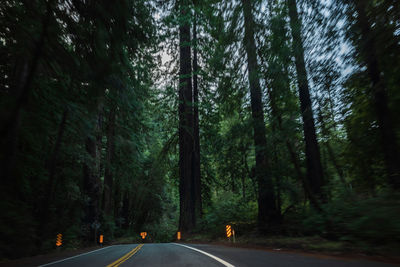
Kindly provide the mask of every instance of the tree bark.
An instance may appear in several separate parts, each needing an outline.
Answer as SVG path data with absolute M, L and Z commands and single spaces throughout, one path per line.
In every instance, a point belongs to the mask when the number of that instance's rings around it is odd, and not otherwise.
M 330 144 L 329 140 L 328 140 L 325 145 L 326 145 L 327 152 L 330 159 L 342 183 L 345 185 L 347 184 L 344 177 L 344 173 L 342 168 L 336 157 L 336 156 Z M 318 113 L 318 119 L 321 126 L 321 131 L 323 135 L 327 138 L 329 138 L 329 131 L 326 126 L 325 123 L 324 117 L 323 117 L 321 108 L 319 106 Z
M 42 204 L 39 211 L 38 215 L 40 216 L 39 220 L 38 235 L 47 238 L 49 234 L 48 230 L 49 222 L 50 205 L 53 201 L 56 185 L 57 184 L 56 169 L 59 152 L 61 147 L 62 141 L 64 135 L 66 123 L 67 121 L 68 111 L 69 110 L 65 109 L 62 115 L 61 121 L 59 125 L 56 140 L 54 146 L 54 148 L 48 161 L 47 167 L 49 176 L 46 186 L 44 198 L 42 200 Z M 40 249 L 42 245 L 44 240 L 44 239 L 40 237 L 37 244 Z
M 179 229 L 184 232 L 188 232 L 192 231 L 196 224 L 195 203 L 195 194 L 192 170 L 192 160 L 194 149 L 193 129 L 192 84 L 192 80 L 191 76 L 192 70 L 190 40 L 191 42 L 189 17 L 190 13 L 188 0 L 180 0 L 180 12 L 182 21 L 179 27 L 180 47 L 180 65 L 179 88 L 179 175 L 180 211 Z
M 293 143 L 289 140 L 292 140 L 286 135 L 282 125 L 282 120 L 281 111 L 276 103 L 276 96 L 274 92 L 274 89 L 269 86 L 268 91 L 270 101 L 271 111 L 272 116 L 277 120 L 277 126 L 281 133 L 285 134 L 283 137 L 290 156 L 291 161 L 295 170 L 297 176 L 299 180 L 302 183 L 305 194 L 308 198 L 313 206 L 320 211 L 322 210 L 311 189 L 309 183 L 301 170 L 301 166 L 299 157 L 295 150 Z M 288 73 L 285 73 L 286 78 Z M 289 86 L 289 84 L 286 85 Z
M 100 180 L 100 161 L 101 155 L 100 153 L 101 149 L 99 145 L 99 136 L 101 136 L 100 123 L 101 115 L 99 114 L 97 118 L 96 126 L 94 130 L 95 136 L 90 136 L 86 138 L 85 145 L 86 150 L 89 156 L 84 165 L 83 170 L 83 191 L 88 198 L 85 207 L 84 221 L 87 227 L 90 229 L 88 233 L 88 240 L 91 240 L 96 233 L 97 232 L 97 228 L 96 224 L 99 224 L 100 214 L 99 208 L 100 200 L 100 189 L 101 185 Z
M 252 13 L 252 7 L 251 0 L 241 0 L 242 4 L 244 19 L 245 36 L 244 37 L 244 44 L 247 55 L 248 71 L 248 76 L 250 87 L 251 104 L 254 136 L 255 154 L 256 159 L 255 174 L 258 185 L 258 223 L 261 230 L 266 229 L 267 227 L 276 223 L 279 217 L 275 201 L 274 188 L 271 175 L 268 169 L 269 165 L 266 153 L 267 142 L 262 101 L 262 94 L 258 74 L 258 67 L 255 42 L 253 29 L 254 25 Z
M 107 150 L 106 155 L 105 172 L 104 177 L 103 200 L 103 210 L 106 216 L 112 216 L 112 201 L 113 197 L 112 193 L 113 189 L 113 170 L 112 172 L 114 158 L 115 148 L 115 119 L 116 121 L 115 107 L 112 107 L 109 114 L 108 118 L 107 131 Z
M 381 140 L 389 186 L 396 190 L 400 189 L 400 159 L 398 145 L 392 115 L 388 106 L 388 98 L 386 85 L 384 79 L 381 75 L 382 71 L 380 68 L 377 57 L 376 42 L 366 11 L 366 7 L 367 1 L 359 0 L 355 0 L 355 9 L 358 15 L 357 18 L 357 25 L 361 31 L 361 40 L 359 46 L 363 61 L 366 65 L 368 74 L 372 84 L 372 89 L 375 108 L 378 123 L 381 135 Z
M 278 179 L 278 176 L 275 180 L 276 186 L 276 199 L 277 211 L 279 215 L 279 217 L 282 217 L 282 185 L 280 177 Z M 279 162 L 279 157 L 277 148 L 275 143 L 274 142 L 273 147 L 274 158 L 273 158 L 275 166 L 278 166 Z
M 58 128 L 58 131 L 56 141 L 55 140 L 54 148 L 48 163 L 48 167 L 49 177 L 48 182 L 46 188 L 46 194 L 45 199 L 43 205 L 44 209 L 44 213 L 47 214 L 49 206 L 53 199 L 56 182 L 56 171 L 57 161 L 61 145 L 62 140 L 65 130 L 66 123 L 68 114 L 68 110 L 65 110 L 63 113 L 60 124 Z M 46 217 L 48 216 L 43 216 Z
M 193 52 L 193 118 L 194 144 L 193 167 L 193 175 L 195 190 L 195 199 L 196 203 L 195 207 L 196 211 L 196 216 L 200 218 L 202 217 L 202 208 L 201 185 L 201 180 L 200 157 L 200 148 L 199 125 L 199 103 L 198 80 L 198 68 L 197 51 L 198 53 L 197 44 L 197 25 L 196 10 L 194 11 L 193 34 L 193 45 L 194 43 Z
M 3 150 L 3 157 L 1 162 L 0 177 L 3 185 L 9 190 L 13 191 L 15 194 L 19 191 L 18 187 L 19 181 L 11 177 L 15 177 L 18 179 L 17 175 L 15 175 L 15 170 L 16 156 L 17 154 L 19 129 L 21 121 L 21 112 L 18 111 L 16 114 L 10 114 L 13 120 L 8 128 L 8 126 L 4 126 L 4 132 L 0 136 L 6 135 L 0 139 L 0 143 Z M 29 71 L 28 59 L 22 59 L 16 63 L 15 70 L 13 74 L 14 88 L 10 93 L 17 99 L 21 93 L 22 90 Z M 4 124 L 7 125 L 7 120 Z
M 301 36 L 301 22 L 298 16 L 296 0 L 288 0 L 288 4 L 291 30 L 293 40 L 292 44 L 295 61 L 299 94 L 301 113 L 303 121 L 303 127 L 306 151 L 307 173 L 307 178 L 309 181 L 311 192 L 319 199 L 324 200 L 325 198 L 322 188 L 324 184 L 323 172 L 320 153 L 316 135 L 312 106 L 304 57 L 304 51 L 303 42 Z
M 242 158 L 241 156 L 242 164 L 241 173 L 242 191 L 242 195 L 243 201 L 246 201 L 246 188 L 245 179 L 248 174 L 247 166 L 245 161 L 247 161 L 246 149 L 245 147 L 242 151 Z
M 65 130 L 66 123 L 67 121 L 68 111 L 69 110 L 65 109 L 62 115 L 61 121 L 58 130 L 57 137 L 52 155 L 50 159 L 49 168 L 49 175 L 51 181 L 54 176 L 55 176 L 55 169 L 62 140 Z

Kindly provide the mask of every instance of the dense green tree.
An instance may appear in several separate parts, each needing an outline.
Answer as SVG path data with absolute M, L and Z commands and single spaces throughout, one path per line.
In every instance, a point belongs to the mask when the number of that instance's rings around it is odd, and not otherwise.
M 269 161 L 266 154 L 267 143 L 262 100 L 262 96 L 259 78 L 259 73 L 253 27 L 252 2 L 248 0 L 242 0 L 245 33 L 244 40 L 244 44 L 247 56 L 248 73 L 250 88 L 253 125 L 254 143 L 255 147 L 256 159 L 255 173 L 258 184 L 258 217 L 260 229 L 262 228 L 275 223 L 279 218 L 276 207 L 273 181 L 269 170 Z
M 193 108 L 193 96 L 192 79 L 191 38 L 190 23 L 191 13 L 189 1 L 180 1 L 179 4 L 180 15 L 179 36 L 180 55 L 179 60 L 180 67 L 179 78 L 179 151 L 180 203 L 180 218 L 179 229 L 186 231 L 191 231 L 196 225 L 195 187 L 195 183 L 193 179 L 193 170 L 192 165 L 194 154 Z
M 400 186 L 400 163 L 399 152 L 392 113 L 389 108 L 387 88 L 384 76 L 378 62 L 377 47 L 375 39 L 367 13 L 366 8 L 369 2 L 361 1 L 354 1 L 354 9 L 357 13 L 356 26 L 359 30 L 360 34 L 360 39 L 356 44 L 359 49 L 362 62 L 366 65 L 368 76 L 372 84 L 373 101 L 375 108 L 377 120 L 381 134 L 382 148 L 387 171 L 387 175 L 389 182 L 394 189 L 398 189 Z
M 319 198 L 323 198 L 323 190 L 324 180 L 319 147 L 317 139 L 315 125 L 314 121 L 312 104 L 310 95 L 310 91 L 308 83 L 308 77 L 305 64 L 303 41 L 301 35 L 301 23 L 298 14 L 296 0 L 288 0 L 288 5 L 290 20 L 291 30 L 293 41 L 293 52 L 295 59 L 298 85 L 301 111 L 303 122 L 303 129 L 304 133 L 307 168 L 307 175 L 310 188 L 312 193 Z

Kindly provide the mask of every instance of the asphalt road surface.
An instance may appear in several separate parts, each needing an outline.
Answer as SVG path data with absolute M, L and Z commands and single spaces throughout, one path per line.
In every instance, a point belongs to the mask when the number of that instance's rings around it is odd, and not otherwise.
M 388 264 L 376 262 L 353 260 L 345 260 L 329 258 L 323 258 L 292 253 L 275 252 L 210 245 L 179 244 L 173 243 L 163 243 L 161 244 L 142 244 L 120 245 L 110 246 L 87 253 L 42 265 L 54 267 L 78 266 L 83 267 L 96 266 L 119 267 L 138 266 L 142 267 L 151 266 L 169 266 L 173 267 L 186 266 L 197 267 L 195 266 L 206 267 L 223 266 L 228 267 L 237 266 L 284 267 L 288 266 L 305 267 L 323 266 L 324 267 L 334 266 L 347 267 L 363 267 L 396 266 Z

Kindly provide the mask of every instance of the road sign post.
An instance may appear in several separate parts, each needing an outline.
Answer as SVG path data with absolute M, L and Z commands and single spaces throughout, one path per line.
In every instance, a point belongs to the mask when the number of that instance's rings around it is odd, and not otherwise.
M 147 234 L 147 232 L 141 232 L 140 234 L 143 240 L 146 238 Z
M 177 239 L 178 241 L 181 240 L 181 233 L 179 230 L 177 233 Z
M 230 241 L 231 239 L 232 233 L 232 229 L 231 225 L 226 225 L 226 236 L 227 236 Z
M 62 245 L 62 235 L 60 232 L 58 235 L 57 233 L 56 246 L 59 247 Z
M 103 235 L 100 235 L 99 240 L 100 246 L 104 245 L 103 244 Z

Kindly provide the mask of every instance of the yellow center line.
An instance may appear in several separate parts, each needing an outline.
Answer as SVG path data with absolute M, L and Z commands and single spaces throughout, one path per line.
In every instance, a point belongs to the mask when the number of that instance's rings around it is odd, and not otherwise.
M 144 244 L 141 244 L 139 245 L 123 256 L 112 263 L 106 266 L 107 267 L 117 267 L 134 255 L 136 252 L 140 250 L 143 245 Z

